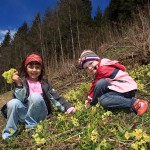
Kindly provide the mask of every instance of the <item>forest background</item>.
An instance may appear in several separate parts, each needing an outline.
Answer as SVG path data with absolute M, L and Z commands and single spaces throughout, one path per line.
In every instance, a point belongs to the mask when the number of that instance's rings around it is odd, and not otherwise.
M 49 73 L 54 72 L 67 61 L 73 60 L 77 60 L 81 52 L 85 49 L 91 49 L 102 56 L 104 56 L 100 53 L 108 51 L 108 49 L 114 49 L 111 42 L 116 43 L 120 36 L 127 33 L 128 26 L 133 22 L 138 19 L 143 19 L 138 14 L 139 10 L 145 10 L 145 8 L 149 6 L 149 0 L 111 0 L 109 5 L 103 14 L 98 6 L 96 13 L 93 19 L 91 15 L 92 6 L 90 0 L 76 0 L 72 1 L 66 0 L 60 0 L 57 5 L 56 10 L 49 9 L 45 10 L 45 13 L 43 18 L 40 17 L 40 13 L 37 13 L 36 17 L 34 18 L 31 26 L 29 27 L 27 23 L 23 22 L 16 33 L 13 40 L 10 35 L 10 31 L 7 32 L 3 41 L 0 46 L 0 74 L 7 70 L 11 68 L 19 68 L 18 64 L 20 64 L 26 55 L 31 52 L 36 52 L 41 54 L 45 61 L 45 65 L 50 68 Z M 6 84 L 1 75 L 0 80 L 1 93 L 10 89 L 10 85 Z M 147 54 L 145 56 L 141 56 L 140 61 L 141 62 L 146 64 L 148 60 L 145 58 Z M 110 44 L 109 47 L 101 48 L 104 43 Z M 116 58 L 120 59 L 121 56 Z M 148 13 L 144 14 L 148 16 Z M 145 27 L 142 28 L 145 30 Z M 142 48 L 141 51 L 142 54 Z

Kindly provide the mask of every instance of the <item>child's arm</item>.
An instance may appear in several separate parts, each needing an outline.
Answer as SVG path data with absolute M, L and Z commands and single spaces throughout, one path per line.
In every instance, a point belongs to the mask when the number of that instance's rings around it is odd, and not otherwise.
M 18 74 L 18 72 L 16 72 L 14 73 L 12 78 L 15 84 L 14 95 L 14 97 L 23 102 L 24 102 L 26 95 L 26 88 L 24 87 L 23 86 L 21 79 Z
M 14 97 L 23 102 L 24 102 L 26 95 L 26 88 L 24 87 L 20 88 L 22 87 L 18 88 L 16 87 L 14 91 Z
M 58 93 L 54 90 L 50 84 L 49 83 L 50 87 L 48 95 L 49 93 L 49 97 L 53 104 L 57 107 L 58 107 L 59 110 L 63 111 L 67 111 L 68 113 L 69 114 L 75 111 L 75 109 L 72 105 L 71 107 L 71 104 L 64 99 L 64 97 L 58 95 Z
M 94 82 L 92 83 L 90 89 L 88 93 L 87 99 L 88 103 L 89 103 L 93 102 L 94 90 L 96 83 L 96 81 L 92 81 Z M 94 101 L 95 101 L 95 100 L 94 99 Z

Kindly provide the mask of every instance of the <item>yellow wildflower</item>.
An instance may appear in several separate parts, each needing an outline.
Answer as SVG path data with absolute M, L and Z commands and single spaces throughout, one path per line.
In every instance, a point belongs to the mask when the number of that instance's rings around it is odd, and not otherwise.
M 126 131 L 125 134 L 125 138 L 128 140 L 131 136 L 131 134 L 130 133 Z
M 37 125 L 36 128 L 36 132 L 38 132 L 38 133 L 42 132 L 43 128 L 43 126 L 41 125 Z
M 145 147 L 143 146 L 139 149 L 141 150 L 145 150 Z
M 107 147 L 106 139 L 103 139 L 100 144 L 102 147 Z
M 91 139 L 93 142 L 97 142 L 98 138 L 98 134 L 99 135 L 96 129 L 94 129 L 91 134 Z
M 136 129 L 134 130 L 136 131 L 131 134 L 134 135 L 137 140 L 140 140 L 142 138 L 143 134 L 143 130 L 141 129 Z
M 150 136 L 148 135 L 144 132 L 143 135 L 144 141 L 149 142 L 150 142 Z
M 132 145 L 131 143 L 131 148 L 135 149 L 133 150 L 138 150 L 138 144 L 137 143 L 133 143 Z
M 64 119 L 65 119 L 63 115 L 59 114 L 58 113 L 58 117 L 57 117 L 59 121 L 64 121 Z
M 71 119 L 72 122 L 75 127 L 79 126 L 79 122 L 78 119 L 72 116 Z
M 46 142 L 45 138 L 42 138 L 40 142 L 42 144 L 46 143 Z
M 109 129 L 110 132 L 116 135 L 117 132 L 115 128 L 113 128 Z
M 11 135 L 14 133 L 14 129 L 12 128 L 10 128 L 9 131 Z
M 140 145 L 147 143 L 143 140 L 141 140 L 137 143 Z
M 35 139 L 39 137 L 38 133 L 36 133 L 31 136 Z
M 149 73 L 148 71 L 147 76 L 150 77 L 150 72 Z

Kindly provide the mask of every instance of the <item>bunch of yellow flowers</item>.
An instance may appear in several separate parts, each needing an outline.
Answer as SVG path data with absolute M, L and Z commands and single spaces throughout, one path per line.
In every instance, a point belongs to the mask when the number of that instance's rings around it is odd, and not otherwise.
M 102 117 L 102 120 L 105 120 L 107 117 L 112 116 L 112 112 L 110 111 L 105 112 L 101 117 Z
M 35 130 L 35 134 L 32 135 L 32 136 L 37 144 L 42 144 L 46 143 L 46 142 L 45 138 L 41 138 L 40 135 L 43 131 L 43 126 L 41 125 L 37 125 Z
M 91 139 L 93 142 L 97 142 L 98 140 L 98 135 L 99 135 L 97 130 L 95 129 L 94 129 L 91 134 Z
M 16 69 L 12 68 L 9 70 L 4 72 L 2 75 L 6 80 L 6 81 L 8 84 L 12 84 L 13 82 L 12 77 L 13 75 L 16 71 Z
M 37 144 L 42 144 L 46 143 L 46 142 L 45 138 L 40 138 L 39 134 L 37 133 L 33 134 L 32 136 Z
M 79 120 L 76 118 L 72 116 L 71 119 L 72 123 L 75 127 L 79 126 Z
M 133 132 L 129 133 L 130 132 L 125 132 L 125 138 L 127 139 L 134 138 L 135 140 L 135 142 L 131 144 L 131 148 L 137 150 L 140 148 L 142 148 L 140 149 L 144 148 L 144 144 L 149 143 L 150 141 L 150 136 L 147 134 L 141 129 L 135 129 Z

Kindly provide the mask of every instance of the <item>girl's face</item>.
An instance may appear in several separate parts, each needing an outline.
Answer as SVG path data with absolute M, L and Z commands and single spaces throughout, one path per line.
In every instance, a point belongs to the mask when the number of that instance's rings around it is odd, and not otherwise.
M 83 67 L 89 75 L 95 75 L 97 73 L 97 69 L 96 65 L 98 64 L 98 61 L 90 61 L 86 62 L 83 66 Z
M 26 69 L 29 79 L 33 81 L 37 81 L 39 76 L 40 76 L 42 70 L 42 66 L 38 63 L 32 63 L 32 62 L 28 64 Z

